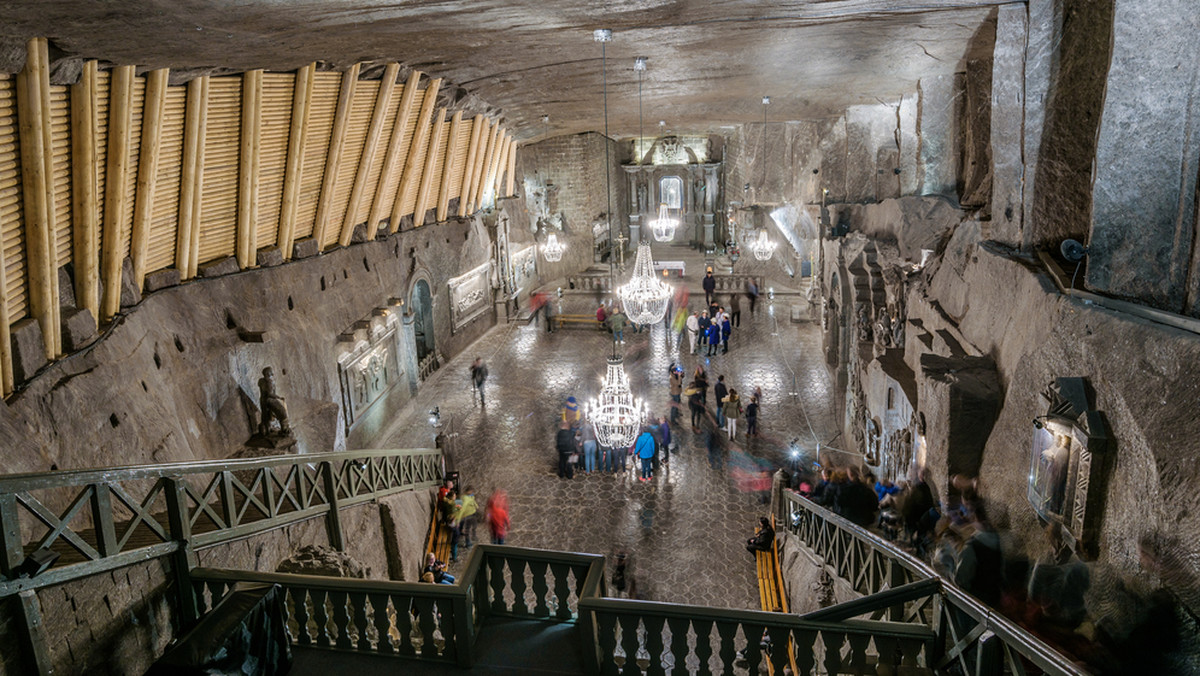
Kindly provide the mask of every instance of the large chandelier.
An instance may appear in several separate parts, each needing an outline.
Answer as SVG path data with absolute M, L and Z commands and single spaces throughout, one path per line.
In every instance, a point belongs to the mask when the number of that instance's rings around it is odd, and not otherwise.
M 541 246 L 544 259 L 548 262 L 556 262 L 561 260 L 565 247 L 559 242 L 555 233 L 550 233 L 545 244 Z
M 633 444 L 647 415 L 648 408 L 640 399 L 636 400 L 632 396 L 621 358 L 615 356 L 607 360 L 607 372 L 602 384 L 602 389 L 598 399 L 592 399 L 586 406 L 585 412 L 587 417 L 593 424 L 596 437 L 599 444 L 610 448 L 624 448 Z
M 663 282 L 656 276 L 649 242 L 643 240 L 639 245 L 632 275 L 628 283 L 617 290 L 629 320 L 637 324 L 652 324 L 663 320 L 673 290 L 671 286 Z
M 655 240 L 661 242 L 673 241 L 678 224 L 678 220 L 670 217 L 668 208 L 666 204 L 662 203 L 659 207 L 657 218 L 650 222 L 651 231 Z
M 762 261 L 770 260 L 773 255 L 778 243 L 769 240 L 766 229 L 759 231 L 759 236 L 750 247 L 756 259 Z

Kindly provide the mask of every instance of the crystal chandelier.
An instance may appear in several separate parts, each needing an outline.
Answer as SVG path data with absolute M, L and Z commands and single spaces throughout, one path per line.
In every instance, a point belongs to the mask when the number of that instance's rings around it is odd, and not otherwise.
M 611 448 L 624 448 L 633 444 L 647 415 L 647 407 L 640 399 L 636 400 L 632 396 L 621 358 L 615 356 L 607 360 L 607 372 L 602 385 L 602 389 L 598 399 L 593 399 L 587 404 L 585 412 L 587 417 L 593 424 L 598 444 Z
M 759 235 L 756 241 L 751 245 L 751 249 L 756 259 L 762 261 L 768 260 L 772 257 L 777 245 L 778 244 L 768 239 L 767 231 L 765 229 L 760 231 Z
M 544 259 L 548 262 L 556 262 L 561 260 L 564 250 L 564 246 L 559 242 L 555 233 L 548 234 L 547 242 L 541 246 Z
M 627 284 L 618 289 L 618 294 L 622 300 L 625 311 L 630 321 L 639 324 L 652 324 L 663 320 L 673 290 L 671 286 L 663 282 L 655 275 L 650 244 L 643 240 L 639 245 L 631 278 Z
M 659 207 L 657 218 L 650 222 L 651 231 L 655 240 L 661 242 L 673 241 L 678 223 L 677 219 L 671 218 L 666 204 L 662 203 Z

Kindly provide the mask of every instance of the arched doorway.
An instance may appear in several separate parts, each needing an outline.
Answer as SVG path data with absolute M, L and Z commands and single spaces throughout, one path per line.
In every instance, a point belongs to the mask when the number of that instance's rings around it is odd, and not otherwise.
M 427 280 L 418 280 L 413 288 L 410 303 L 414 317 L 413 321 L 417 363 L 422 363 L 428 355 L 433 354 L 436 350 L 432 306 L 432 298 Z

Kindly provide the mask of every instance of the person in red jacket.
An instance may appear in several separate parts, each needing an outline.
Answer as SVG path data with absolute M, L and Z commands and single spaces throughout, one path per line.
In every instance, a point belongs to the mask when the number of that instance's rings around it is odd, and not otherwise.
M 492 494 L 488 502 L 487 511 L 487 522 L 492 535 L 492 544 L 503 545 L 510 526 L 509 508 L 507 494 L 501 489 Z

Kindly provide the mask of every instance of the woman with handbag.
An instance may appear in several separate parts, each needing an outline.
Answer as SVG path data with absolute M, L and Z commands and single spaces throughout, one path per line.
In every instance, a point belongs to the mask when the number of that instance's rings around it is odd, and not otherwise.
M 733 441 L 736 435 L 738 417 L 742 414 L 742 408 L 740 404 L 740 400 L 736 390 L 731 388 L 723 403 L 724 408 L 723 410 L 726 421 L 726 429 L 729 440 Z

